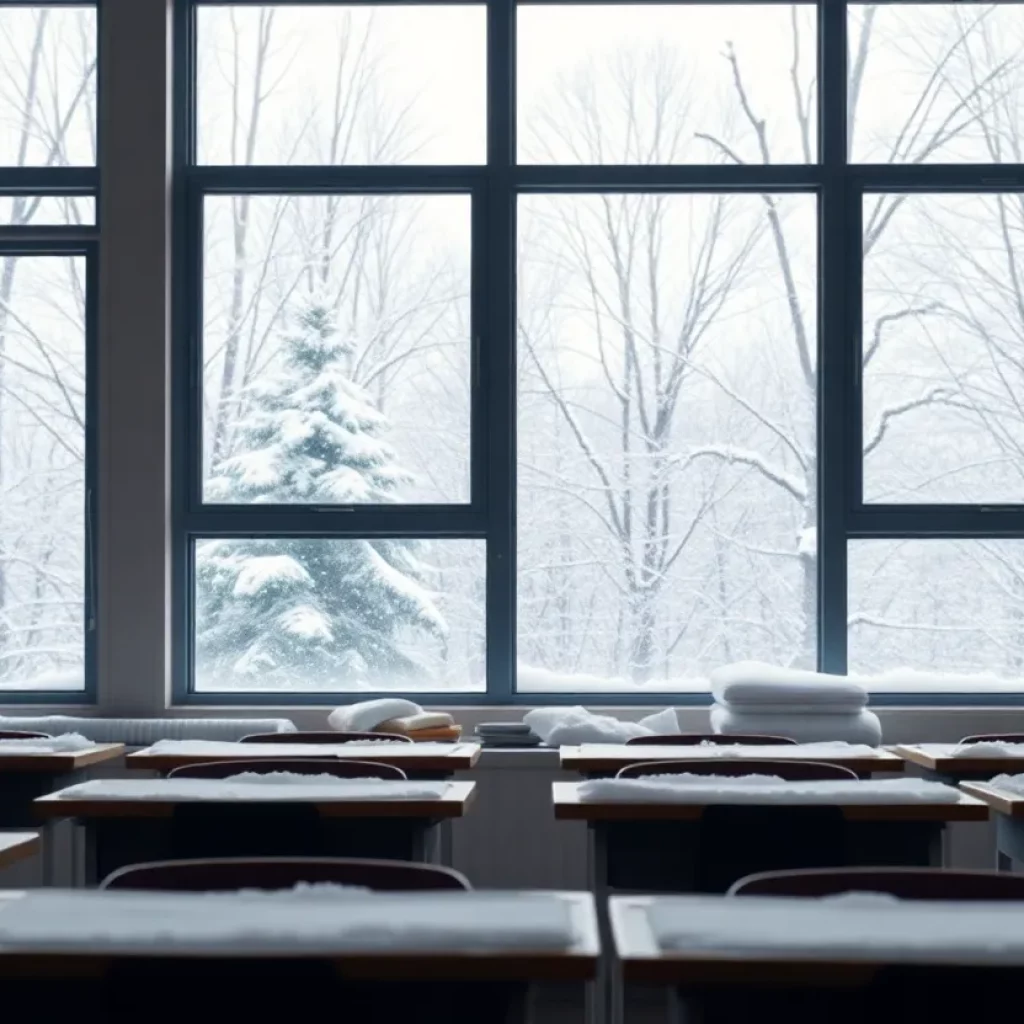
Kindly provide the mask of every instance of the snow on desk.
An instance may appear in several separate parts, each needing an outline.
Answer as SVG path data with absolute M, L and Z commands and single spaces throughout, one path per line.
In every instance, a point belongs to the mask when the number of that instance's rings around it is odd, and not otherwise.
M 683 896 L 675 897 L 613 897 L 610 901 L 611 930 L 626 980 L 649 983 L 756 985 L 780 981 L 783 964 L 786 980 L 795 985 L 804 982 L 826 984 L 826 971 L 830 980 L 864 980 L 863 968 L 899 964 L 929 964 L 1024 967 L 1024 903 L 989 903 L 957 901 L 900 901 L 877 894 L 852 894 L 836 899 Z
M 382 779 L 341 779 L 331 776 L 247 773 L 222 779 L 97 779 L 61 790 L 35 801 L 41 817 L 169 817 L 177 805 L 196 802 L 239 803 L 253 802 L 312 803 L 324 817 L 361 817 L 392 816 L 444 818 L 461 816 L 475 789 L 474 782 L 412 781 Z
M 793 806 L 810 805 L 839 807 L 848 820 L 955 821 L 987 819 L 986 805 L 952 787 L 920 779 L 788 781 L 768 776 L 725 777 L 719 776 L 682 775 L 678 776 L 649 776 L 633 779 L 594 779 L 579 783 L 553 783 L 554 814 L 558 819 L 598 821 L 661 820 L 699 820 L 707 806 L 726 804 Z
M 45 958 L 75 957 L 79 965 L 115 956 L 324 957 L 344 961 L 346 976 L 400 979 L 403 966 L 429 967 L 431 977 L 500 978 L 583 980 L 593 976 L 599 947 L 593 900 L 589 894 L 529 893 L 504 894 L 483 892 L 372 894 L 357 892 L 320 893 L 315 900 L 298 893 L 220 893 L 194 894 L 58 891 L 0 894 L 0 974 L 27 954 Z
M 901 772 L 905 766 L 901 758 L 883 749 L 862 745 L 839 742 L 822 742 L 779 746 L 731 745 L 645 745 L 585 744 L 560 748 L 560 762 L 563 769 L 589 774 L 614 772 L 625 766 L 647 761 L 707 759 L 808 760 L 842 765 L 862 775 L 880 772 Z
M 1013 869 L 1014 861 L 1024 862 L 1024 775 L 999 774 L 987 782 L 961 782 L 960 789 L 965 793 L 986 803 L 993 812 L 996 820 L 996 868 L 1007 872 Z
M 79 770 L 118 758 L 124 754 L 124 744 L 98 744 L 74 734 L 49 739 L 17 740 L 0 740 L 0 773 L 30 773 L 35 772 L 45 775 L 58 775 Z
M 473 743 L 414 743 L 377 741 L 361 742 L 356 741 L 334 744 L 306 743 L 244 743 L 190 740 L 163 740 L 141 751 L 128 755 L 125 760 L 128 767 L 166 772 L 180 766 L 220 761 L 313 758 L 341 758 L 373 761 L 397 766 L 409 772 L 445 775 L 471 768 L 479 758 L 481 745 Z
M 1015 760 L 1024 768 L 1024 745 L 994 742 L 982 742 L 970 744 L 932 743 L 898 745 L 892 748 L 893 753 L 933 774 L 956 780 L 974 778 L 986 778 L 1012 769 Z

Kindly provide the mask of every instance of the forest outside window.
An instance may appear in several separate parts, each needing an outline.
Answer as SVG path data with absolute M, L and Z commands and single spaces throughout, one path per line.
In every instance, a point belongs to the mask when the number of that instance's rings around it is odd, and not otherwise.
M 879 692 L 979 692 L 1023 681 L 1024 633 L 1015 628 L 1023 539 L 1019 247 L 1024 176 L 1024 7 L 1017 4 L 672 3 L 240 4 L 187 0 L 177 44 L 180 173 L 179 388 L 176 476 L 176 626 L 185 642 L 176 669 L 178 700 L 330 700 L 340 693 L 406 692 L 469 703 L 562 700 L 706 699 L 710 670 L 740 659 L 862 673 Z
M 12 5 L 0 3 L 0 695 L 5 702 L 81 699 L 94 691 L 94 596 L 92 590 L 93 455 L 92 356 L 94 343 L 96 143 L 96 9 L 90 5 Z

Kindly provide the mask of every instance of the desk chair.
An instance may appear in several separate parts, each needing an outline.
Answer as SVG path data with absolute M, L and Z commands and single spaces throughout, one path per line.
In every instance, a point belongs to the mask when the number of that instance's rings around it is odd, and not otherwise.
M 0 730 L 0 740 L 23 740 L 52 739 L 52 735 L 43 732 L 33 731 L 11 730 Z
M 242 737 L 239 743 L 282 744 L 341 744 L 351 742 L 383 740 L 413 743 L 409 737 L 399 734 L 376 732 L 344 732 L 328 731 L 309 731 L 262 733 L 250 734 Z
M 495 1020 L 524 1019 L 516 1012 L 525 998 L 525 986 L 519 984 L 436 981 L 425 975 L 421 980 L 398 978 L 380 981 L 339 976 L 331 962 L 313 957 L 249 960 L 228 958 L 143 958 L 118 960 L 105 977 L 109 1001 L 118 1010 L 137 1004 L 143 985 L 159 992 L 160 1007 L 174 1010 L 195 1021 L 199 986 L 214 992 L 231 991 L 230 1019 L 269 1024 L 293 1015 L 295 997 L 313 1005 L 336 1005 L 342 1020 L 360 1022 L 378 1019 L 413 1019 L 426 1024 L 463 1024 L 486 1019 L 486 1009 L 495 1007 Z M 291 888 L 301 882 L 359 886 L 378 891 L 470 890 L 469 881 L 457 871 L 432 865 L 374 860 L 321 858 L 239 859 L 157 862 L 128 866 L 114 872 L 100 884 L 103 890 L 224 891 L 247 888 L 274 890 Z
M 223 891 L 248 888 L 268 890 L 289 889 L 300 883 L 327 883 L 363 887 L 376 891 L 467 890 L 472 888 L 465 876 L 450 868 L 426 864 L 384 860 L 337 858 L 227 858 L 155 862 L 127 866 L 111 873 L 100 885 L 100 889 L 130 889 L 180 891 Z
M 901 899 L 916 900 L 977 900 L 981 901 L 1024 900 L 1024 876 L 998 872 L 917 868 L 845 868 L 841 869 L 781 871 L 755 874 L 739 880 L 728 890 L 730 896 L 794 896 L 819 897 L 854 891 L 888 893 Z
M 344 760 L 332 758 L 293 759 L 213 762 L 182 766 L 170 771 L 167 777 L 220 779 L 246 772 L 262 774 L 285 772 L 308 775 L 326 774 L 339 778 L 372 778 L 405 780 L 406 773 L 396 766 L 361 760 Z
M 633 737 L 627 740 L 625 745 L 651 745 L 655 746 L 666 745 L 696 746 L 705 745 L 727 746 L 738 745 L 796 745 L 796 741 L 786 737 L 763 734 L 736 734 L 732 735 L 692 733 L 671 734 Z
M 771 760 L 740 758 L 705 759 L 704 758 L 640 762 L 626 766 L 618 771 L 616 778 L 633 778 L 652 775 L 670 775 L 689 774 L 733 777 L 737 776 L 762 775 L 777 776 L 787 781 L 857 780 L 857 775 L 849 768 L 823 762 Z
M 840 807 L 805 805 L 801 806 L 717 804 L 706 807 L 698 823 L 633 821 L 626 827 L 610 827 L 605 830 L 607 876 L 610 887 L 624 890 L 725 892 L 734 882 L 756 871 L 811 866 L 841 866 L 845 861 L 847 846 L 846 822 Z M 857 780 L 856 774 L 844 767 L 825 763 L 745 759 L 647 761 L 622 768 L 616 777 L 626 779 L 648 775 L 677 774 L 744 776 L 754 774 L 778 776 L 788 781 L 833 780 Z
M 1018 970 L 1007 968 L 976 968 L 952 963 L 939 966 L 885 965 L 869 973 L 860 986 L 832 990 L 780 988 L 749 992 L 738 989 L 704 1007 L 702 1018 L 712 1024 L 725 1020 L 785 1019 L 797 1024 L 828 1020 L 832 1024 L 856 1024 L 867 1020 L 885 1023 L 912 1020 L 950 1020 L 952 1007 L 969 1006 L 972 1017 L 984 1019 L 1005 1013 L 1005 1006 L 1012 1005 L 1019 990 Z M 844 868 L 840 869 L 783 871 L 756 874 L 740 880 L 730 888 L 728 896 L 758 896 L 823 897 L 852 891 L 886 893 L 907 900 L 1000 901 L 1024 900 L 1024 876 L 996 872 L 906 868 Z

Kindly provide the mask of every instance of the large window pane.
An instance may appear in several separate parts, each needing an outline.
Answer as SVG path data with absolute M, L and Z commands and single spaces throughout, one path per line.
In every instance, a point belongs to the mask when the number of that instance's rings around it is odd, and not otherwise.
M 84 262 L 81 258 L 0 256 L 0 690 L 81 690 L 84 686 L 85 324 L 84 299 Z
M 853 161 L 877 163 L 973 162 L 992 163 L 1020 163 L 1024 158 L 1024 65 L 1019 58 L 1024 45 L 1024 10 L 1019 3 L 906 4 L 893 3 L 851 6 L 849 20 L 849 148 Z
M 292 691 L 421 690 L 467 691 L 484 689 L 485 544 L 477 540 L 273 539 L 202 540 L 196 544 L 195 683 L 197 691 L 279 690 Z
M 658 685 L 682 689 L 717 664 L 745 658 L 813 665 L 816 647 L 815 202 L 808 196 L 682 195 L 622 195 L 533 196 L 520 200 L 518 378 L 518 648 L 520 689 L 580 688 Z
M 866 501 L 979 503 L 1020 502 L 1024 496 L 1024 368 L 1019 340 L 1024 334 L 1024 309 L 1019 261 L 1024 232 L 1024 196 L 1017 194 L 871 195 L 865 199 L 864 340 L 864 485 Z
M 854 541 L 849 546 L 849 664 L 852 672 L 889 673 L 894 683 L 910 684 L 909 688 L 940 689 L 959 680 L 977 690 L 998 679 L 1024 679 L 1024 540 L 957 540 L 917 539 Z M 963 676 L 974 674 L 980 678 L 964 681 Z
M 469 317 L 470 201 L 467 196 L 219 196 L 206 199 L 203 361 L 204 497 L 214 503 L 344 505 L 407 502 L 463 503 L 469 496 L 471 346 Z
M 16 195 L 0 196 L 0 226 L 91 226 L 95 224 L 95 199 L 91 197 L 76 196 Z
M 519 161 L 534 164 L 810 163 L 816 161 L 816 21 L 813 6 L 657 5 L 543 5 L 525 5 L 518 9 L 518 39 Z
M 485 11 L 483 6 L 223 6 L 198 8 L 198 158 L 202 164 L 471 164 L 485 161 L 486 53 Z
M 0 8 L 0 166 L 53 167 L 96 164 L 96 13 L 94 8 L 4 6 Z

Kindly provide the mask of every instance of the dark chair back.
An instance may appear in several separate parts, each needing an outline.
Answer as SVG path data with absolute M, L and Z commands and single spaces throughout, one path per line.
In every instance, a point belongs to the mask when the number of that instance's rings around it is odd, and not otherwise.
M 1024 900 L 1024 875 L 993 871 L 975 871 L 922 868 L 839 868 L 841 869 L 781 871 L 755 874 L 735 882 L 730 890 L 729 895 L 759 895 L 819 897 L 854 891 L 887 893 L 902 899 L 967 900 L 993 901 L 1006 900 Z
M 715 745 L 721 746 L 734 745 L 796 745 L 796 741 L 786 737 L 763 734 L 736 734 L 732 735 L 693 733 L 672 734 L 634 737 L 627 740 L 626 745 L 679 745 L 684 746 Z
M 327 774 L 340 778 L 355 778 L 406 779 L 406 773 L 399 767 L 370 761 L 329 758 L 287 759 L 283 758 L 202 763 L 178 767 L 171 771 L 167 777 L 220 779 L 246 772 L 265 774 L 276 772 L 286 772 L 312 775 Z
M 616 778 L 634 778 L 647 775 L 671 774 L 721 775 L 730 776 L 763 775 L 778 776 L 787 781 L 856 780 L 856 774 L 847 767 L 821 762 L 748 759 L 704 758 L 641 762 L 623 767 L 617 774 Z
M 405 742 L 414 742 L 407 736 L 392 733 L 370 732 L 307 731 L 298 731 L 294 732 L 279 732 L 250 734 L 242 737 L 239 742 L 243 743 L 320 744 L 341 744 L 350 742 L 382 740 Z
M 53 739 L 52 735 L 46 733 L 34 731 L 10 730 L 0 730 L 0 740 L 20 740 Z
M 229 858 L 155 862 L 128 866 L 111 873 L 100 885 L 100 889 L 129 889 L 187 891 L 220 891 L 248 888 L 275 890 L 291 888 L 300 883 L 329 883 L 364 887 L 378 891 L 448 890 L 469 890 L 471 886 L 464 875 L 447 867 L 399 861 L 331 858 Z
M 965 736 L 959 742 L 962 744 L 968 744 L 982 742 L 998 742 L 1016 744 L 1024 744 L 1024 733 L 995 733 L 993 734 L 980 734 Z

